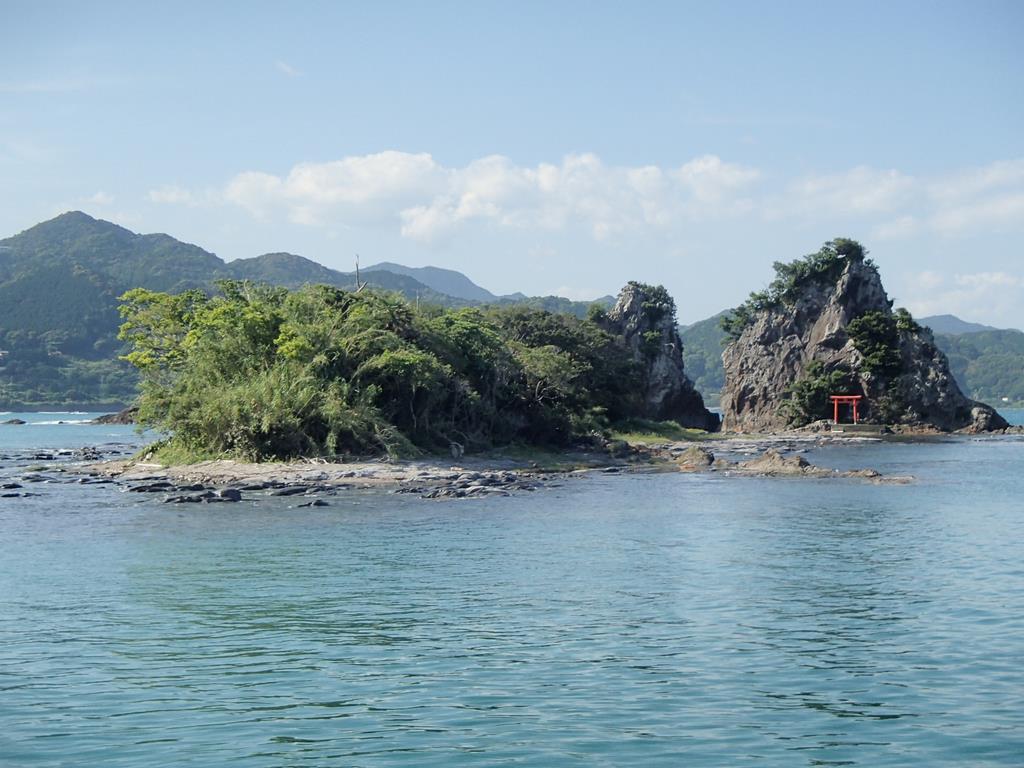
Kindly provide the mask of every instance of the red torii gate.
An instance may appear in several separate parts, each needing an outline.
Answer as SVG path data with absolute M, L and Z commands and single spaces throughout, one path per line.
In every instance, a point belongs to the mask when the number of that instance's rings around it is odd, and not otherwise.
M 833 395 L 829 397 L 833 403 L 834 409 L 834 423 L 839 424 L 839 405 L 852 405 L 853 423 L 857 424 L 859 419 L 858 406 L 863 397 L 862 395 Z

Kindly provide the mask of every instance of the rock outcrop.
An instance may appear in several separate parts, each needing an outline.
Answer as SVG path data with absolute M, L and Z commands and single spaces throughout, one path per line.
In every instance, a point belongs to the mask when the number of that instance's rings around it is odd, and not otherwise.
M 865 398 L 861 413 L 862 421 L 919 429 L 989 431 L 1007 428 L 1007 422 L 989 406 L 967 399 L 951 374 L 945 355 L 936 348 L 931 331 L 918 325 L 904 309 L 894 312 L 875 265 L 865 258 L 860 244 L 840 239 L 826 244 L 820 252 L 790 265 L 777 265 L 778 278 L 766 293 L 756 294 L 733 314 L 733 340 L 722 354 L 726 379 L 722 402 L 725 429 L 740 432 L 763 432 L 801 425 L 830 415 L 829 394 L 860 394 Z
M 117 413 L 103 415 L 95 419 L 92 423 L 99 424 L 109 424 L 130 425 L 136 423 L 138 414 L 138 406 L 131 406 Z
M 867 480 L 876 483 L 891 483 L 904 484 L 914 481 L 912 476 L 888 476 L 869 468 L 843 471 L 820 467 L 810 463 L 800 455 L 786 455 L 773 448 L 766 449 L 764 453 L 752 459 L 738 462 L 716 457 L 709 449 L 693 445 L 674 460 L 679 470 L 686 473 L 723 472 L 730 474 L 763 477 L 796 477 L 838 479 L 842 478 Z
M 643 417 L 656 420 L 673 420 L 686 427 L 715 431 L 720 428 L 720 418 L 706 408 L 702 397 L 685 374 L 683 360 L 683 348 L 677 327 L 674 301 L 663 287 L 630 282 L 621 291 L 615 305 L 606 315 L 603 325 L 608 332 L 623 339 L 643 373 L 644 389 L 642 395 Z

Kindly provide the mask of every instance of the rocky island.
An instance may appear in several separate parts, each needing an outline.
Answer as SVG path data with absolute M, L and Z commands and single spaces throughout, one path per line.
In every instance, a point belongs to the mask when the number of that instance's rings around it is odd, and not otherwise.
M 702 397 L 684 371 L 683 346 L 676 321 L 675 303 L 663 287 L 630 282 L 619 294 L 615 305 L 607 314 L 602 323 L 603 327 L 629 349 L 635 362 L 643 371 L 642 412 L 644 417 L 658 421 L 673 420 L 682 426 L 716 432 L 720 427 L 720 418 L 706 408 Z
M 719 431 L 778 435 L 829 417 L 829 395 L 858 395 L 865 399 L 864 420 L 900 431 L 996 431 L 1008 426 L 992 408 L 964 397 L 927 330 L 902 309 L 893 310 L 876 268 L 858 242 L 840 239 L 791 264 L 776 263 L 777 280 L 726 316 L 724 420 L 709 410 L 686 374 L 674 300 L 663 287 L 629 282 L 608 311 L 595 304 L 586 319 L 522 307 L 448 308 L 414 306 L 399 296 L 319 285 L 291 290 L 241 282 L 222 282 L 219 294 L 133 291 L 124 296 L 121 337 L 144 381 L 138 407 L 111 419 L 154 427 L 169 435 L 133 461 L 92 468 L 98 474 L 172 493 L 174 501 L 223 500 L 216 489 L 314 494 L 352 486 L 385 486 L 434 498 L 482 496 L 538 487 L 547 478 L 574 470 L 640 471 L 674 469 L 744 475 L 885 480 L 872 470 L 835 471 L 811 465 L 769 436 L 754 446 L 704 439 Z M 630 434 L 649 430 L 669 441 L 631 441 Z M 509 462 L 500 452 L 511 446 L 520 458 Z
M 423 454 L 460 456 L 512 445 L 548 451 L 602 447 L 616 424 L 669 421 L 701 430 L 716 430 L 719 423 L 685 374 L 674 301 L 663 287 L 629 282 L 607 314 L 597 305 L 586 319 L 518 306 L 452 309 L 415 305 L 397 295 L 319 285 L 291 290 L 242 282 L 224 282 L 213 297 L 199 291 L 170 294 L 137 289 L 123 296 L 121 339 L 129 345 L 128 357 L 143 378 L 136 419 L 169 435 L 154 451 L 155 460 L 173 465 L 222 458 L 252 461 L 379 456 L 413 458 Z
M 725 430 L 737 432 L 772 432 L 831 417 L 829 395 L 862 395 L 865 403 L 864 421 L 906 430 L 983 432 L 1006 429 L 1008 424 L 992 407 L 966 398 L 951 374 L 946 356 L 936 347 L 930 330 L 918 324 L 905 309 L 893 309 L 877 269 L 860 244 L 846 238 L 828 242 L 819 251 L 795 262 L 775 265 L 777 277 L 766 291 L 752 294 L 749 300 L 726 317 L 724 325 L 731 339 L 723 354 L 725 381 L 722 402 Z

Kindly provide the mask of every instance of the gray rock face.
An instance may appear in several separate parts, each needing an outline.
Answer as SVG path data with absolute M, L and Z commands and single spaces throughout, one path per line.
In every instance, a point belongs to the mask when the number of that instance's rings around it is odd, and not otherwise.
M 802 287 L 794 300 L 756 313 L 751 322 L 723 353 L 726 382 L 722 400 L 725 429 L 740 432 L 765 432 L 790 426 L 790 413 L 786 406 L 790 388 L 804 377 L 809 364 L 818 360 L 826 371 L 849 371 L 853 383 L 844 394 L 863 394 L 866 399 L 862 420 L 876 423 L 890 422 L 912 428 L 931 428 L 941 430 L 989 431 L 1007 428 L 1007 422 L 989 406 L 971 400 L 962 393 L 949 370 L 947 357 L 935 347 L 931 331 L 924 327 L 898 330 L 899 371 L 886 376 L 865 369 L 864 358 L 848 334 L 849 323 L 868 312 L 878 312 L 893 318 L 891 305 L 876 268 L 870 263 L 851 258 L 836 281 L 811 281 Z M 900 406 L 896 415 L 881 406 L 898 392 Z
M 621 291 L 614 307 L 608 312 L 604 326 L 609 332 L 622 338 L 644 374 L 645 389 L 643 393 L 644 417 L 656 420 L 674 420 L 686 427 L 717 431 L 720 426 L 719 417 L 706 409 L 702 397 L 684 373 L 683 348 L 677 329 L 674 301 L 662 287 L 656 287 L 630 282 Z

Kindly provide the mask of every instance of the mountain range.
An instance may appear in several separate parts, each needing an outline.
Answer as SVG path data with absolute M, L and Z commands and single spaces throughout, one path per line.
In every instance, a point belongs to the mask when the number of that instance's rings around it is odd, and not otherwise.
M 134 287 L 173 292 L 194 288 L 212 290 L 220 279 L 248 280 L 290 287 L 320 283 L 353 290 L 357 285 L 357 273 L 338 271 L 296 254 L 277 252 L 227 262 L 200 247 L 163 234 L 140 234 L 74 210 L 0 241 L 0 407 L 125 402 L 135 397 L 135 375 L 119 358 L 117 297 Z M 1024 400 L 1024 333 L 965 322 L 949 314 L 921 319 L 936 331 L 938 345 L 949 354 L 952 369 L 966 391 L 976 398 Z M 594 302 L 609 307 L 615 298 L 607 295 L 589 303 L 552 296 L 498 295 L 480 286 L 460 272 L 436 267 L 410 267 L 386 261 L 360 269 L 359 280 L 373 287 L 400 293 L 411 300 L 450 307 L 516 304 L 582 316 Z M 702 393 L 718 393 L 722 385 L 720 314 L 681 329 L 687 373 Z
M 111 402 L 130 400 L 134 395 L 135 375 L 116 359 L 121 346 L 116 337 L 119 325 L 118 296 L 135 286 L 173 293 L 192 288 L 213 290 L 218 279 L 246 280 L 290 287 L 308 284 L 326 284 L 353 290 L 357 285 L 357 273 L 334 270 L 299 255 L 278 252 L 227 262 L 196 245 L 182 242 L 166 234 L 140 234 L 74 210 L 34 226 L 19 234 L 0 241 L 0 405 Z M 584 315 L 591 302 L 575 302 L 559 297 L 496 296 L 457 271 L 432 267 L 412 268 L 385 262 L 360 270 L 359 280 L 375 288 L 398 292 L 410 300 L 450 307 L 490 304 L 520 303 L 538 308 Z M 614 298 L 605 296 L 597 302 L 610 305 Z

